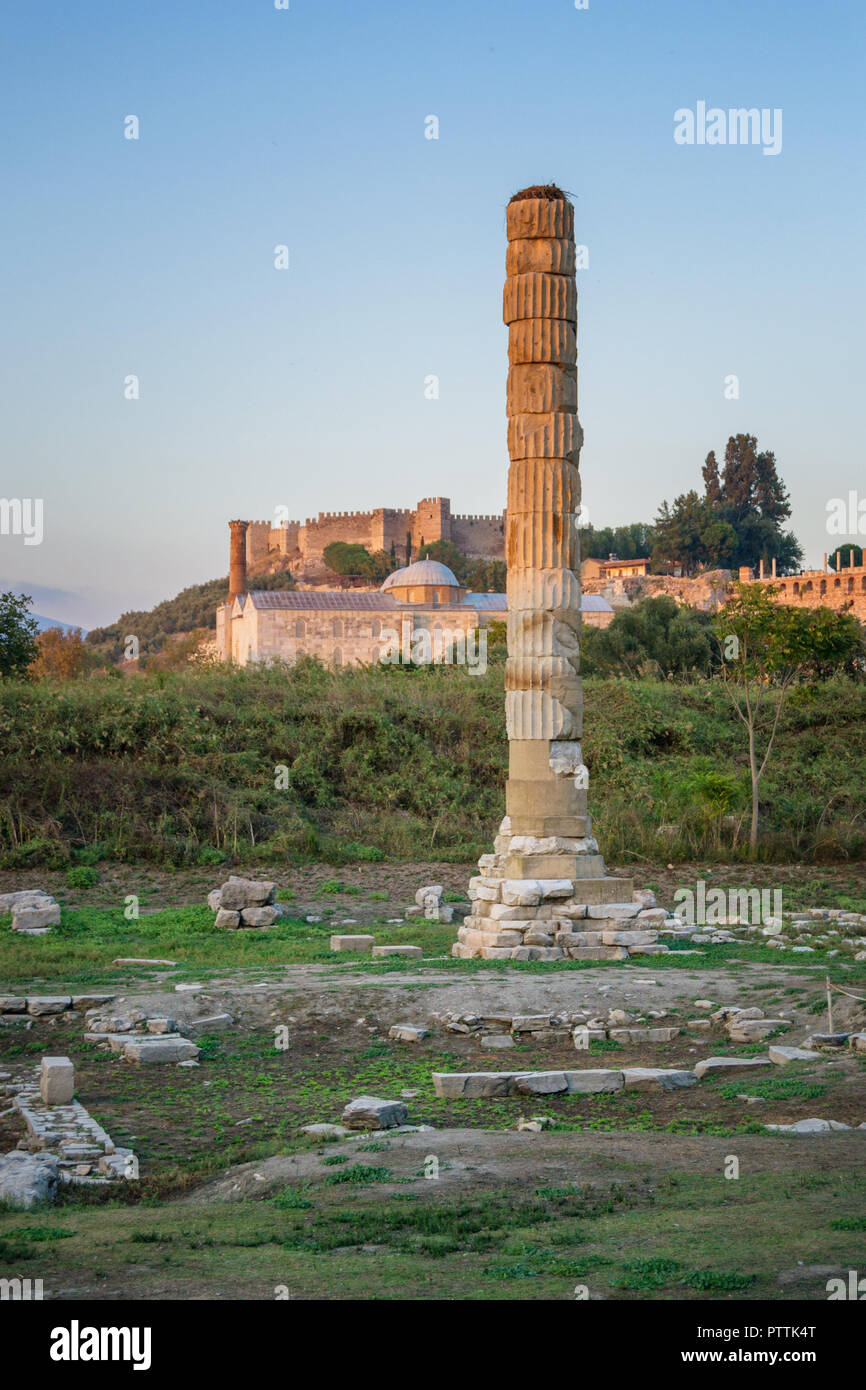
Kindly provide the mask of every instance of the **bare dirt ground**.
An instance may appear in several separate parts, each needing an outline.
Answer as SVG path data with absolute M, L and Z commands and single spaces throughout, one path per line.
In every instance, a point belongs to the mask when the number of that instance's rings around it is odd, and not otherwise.
M 731 1138 L 644 1133 L 491 1132 L 479 1129 L 447 1128 L 431 1132 L 396 1134 L 388 1140 L 387 1162 L 395 1181 L 379 1185 L 383 1195 L 399 1191 L 402 1181 L 416 1174 L 427 1156 L 434 1153 L 440 1163 L 436 1199 L 488 1186 L 557 1185 L 603 1186 L 630 1167 L 641 1166 L 651 1181 L 674 1169 L 688 1170 L 692 1175 L 718 1176 L 731 1149 Z M 234 1201 L 265 1197 L 289 1183 L 327 1176 L 330 1169 L 322 1164 L 330 1151 L 324 1149 L 291 1155 L 280 1155 L 232 1168 L 227 1174 L 202 1186 L 189 1201 Z M 803 1154 L 803 1136 L 774 1136 L 772 1143 L 758 1134 L 737 1136 L 737 1153 L 743 1167 L 755 1166 L 765 1173 L 782 1173 L 796 1167 Z M 810 1170 L 816 1173 L 834 1173 L 842 1166 L 857 1167 L 862 1159 L 863 1139 L 858 1135 L 836 1134 L 812 1136 L 819 1142 L 809 1148 Z M 345 1145 L 353 1158 L 364 1159 L 363 1134 Z

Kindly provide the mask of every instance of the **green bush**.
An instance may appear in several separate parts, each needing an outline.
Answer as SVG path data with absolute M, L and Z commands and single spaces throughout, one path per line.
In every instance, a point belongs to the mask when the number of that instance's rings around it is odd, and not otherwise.
M 86 865 L 80 864 L 68 869 L 66 873 L 66 886 L 71 889 L 87 889 L 96 886 L 99 882 L 99 875 L 95 869 Z

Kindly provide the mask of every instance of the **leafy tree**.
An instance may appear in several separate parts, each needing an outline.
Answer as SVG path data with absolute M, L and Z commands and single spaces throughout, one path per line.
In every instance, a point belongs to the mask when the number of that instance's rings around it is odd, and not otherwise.
M 323 557 L 325 563 L 334 573 L 345 577 L 360 578 L 373 582 L 381 583 L 397 566 L 396 560 L 384 550 L 379 550 L 371 554 L 363 545 L 343 542 L 334 542 L 324 548 Z
M 585 673 L 634 677 L 651 675 L 664 678 L 709 673 L 716 659 L 709 617 L 679 604 L 669 595 L 643 599 L 618 613 L 605 629 L 585 627 L 583 631 L 583 664 Z
M 750 845 L 754 853 L 758 844 L 760 783 L 772 751 L 787 694 L 795 681 L 819 679 L 841 669 L 852 670 L 862 665 L 863 632 L 858 621 L 850 614 L 837 614 L 826 608 L 798 609 L 774 603 L 775 587 L 736 584 L 731 598 L 715 618 L 714 629 L 719 648 L 724 686 L 746 731 L 752 795 Z M 771 689 L 779 694 L 774 706 L 768 698 Z
M 369 553 L 363 545 L 337 541 L 326 546 L 323 551 L 323 559 L 326 566 L 336 574 L 347 577 L 359 577 L 363 575 L 370 558 Z
M 607 559 L 610 554 L 615 554 L 618 558 L 626 560 L 648 557 L 652 549 L 653 537 L 652 528 L 644 522 L 640 522 L 614 528 L 595 528 L 591 525 L 580 529 L 580 553 L 582 559 L 589 558 Z
M 0 678 L 11 678 L 25 675 L 37 654 L 36 637 L 38 624 L 29 611 L 32 600 L 29 596 L 17 596 L 10 591 L 0 595 Z
M 504 593 L 506 589 L 507 577 L 507 568 L 504 561 L 495 559 L 478 559 L 469 562 L 465 580 L 466 587 L 473 592 Z
M 863 565 L 863 549 L 855 544 L 847 543 L 838 547 L 828 558 L 828 566 L 838 574 L 851 565 L 850 552 L 853 551 L 853 564 L 858 567 Z
M 689 575 L 701 566 L 736 568 L 741 565 L 757 567 L 762 558 L 767 565 L 775 557 L 780 574 L 795 570 L 802 561 L 802 549 L 793 533 L 781 530 L 791 511 L 787 490 L 777 471 L 775 455 L 770 450 L 758 451 L 756 436 L 742 434 L 729 437 L 721 472 L 714 451 L 707 455 L 702 471 L 704 486 L 703 498 L 694 490 L 676 497 L 672 506 L 664 502 L 656 519 L 653 558 L 656 563 L 679 561 Z
M 31 667 L 31 674 L 37 679 L 69 680 L 75 678 L 97 663 L 95 655 L 86 645 L 80 628 L 74 628 L 67 631 L 54 627 L 39 633 L 36 639 L 37 653 Z
M 454 543 L 448 540 L 441 539 L 434 542 L 425 544 L 419 549 L 417 560 L 431 559 L 447 566 L 454 574 L 460 584 L 464 584 L 467 578 L 470 562 Z
M 664 501 L 655 522 L 652 558 L 655 565 L 678 562 L 686 575 L 694 574 L 699 568 L 726 566 L 732 563 L 736 554 L 737 538 L 735 530 L 725 519 L 721 511 L 713 509 L 694 489 L 675 498 L 672 508 Z
M 702 470 L 705 486 L 705 499 L 710 507 L 717 507 L 722 501 L 722 489 L 715 452 L 711 450 L 706 459 Z

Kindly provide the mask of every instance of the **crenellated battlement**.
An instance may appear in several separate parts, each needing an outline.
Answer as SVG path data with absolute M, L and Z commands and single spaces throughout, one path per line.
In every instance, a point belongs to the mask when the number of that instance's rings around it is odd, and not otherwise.
M 264 563 L 274 553 L 295 554 L 314 571 L 322 569 L 322 556 L 326 547 L 336 542 L 363 545 L 371 551 L 386 550 L 402 561 L 417 554 L 421 546 L 443 540 L 452 542 L 473 558 L 504 559 L 504 514 L 453 514 L 449 497 L 436 496 L 421 499 L 414 508 L 377 508 L 370 510 L 327 510 L 301 521 L 275 523 L 258 519 L 247 524 L 247 560 L 252 567 Z

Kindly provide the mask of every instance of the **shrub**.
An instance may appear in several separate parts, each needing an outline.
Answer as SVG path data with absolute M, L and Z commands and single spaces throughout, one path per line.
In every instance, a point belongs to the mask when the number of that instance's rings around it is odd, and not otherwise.
M 99 882 L 99 875 L 95 869 L 86 865 L 80 864 L 68 869 L 66 873 L 66 886 L 71 889 L 87 889 L 96 886 Z

